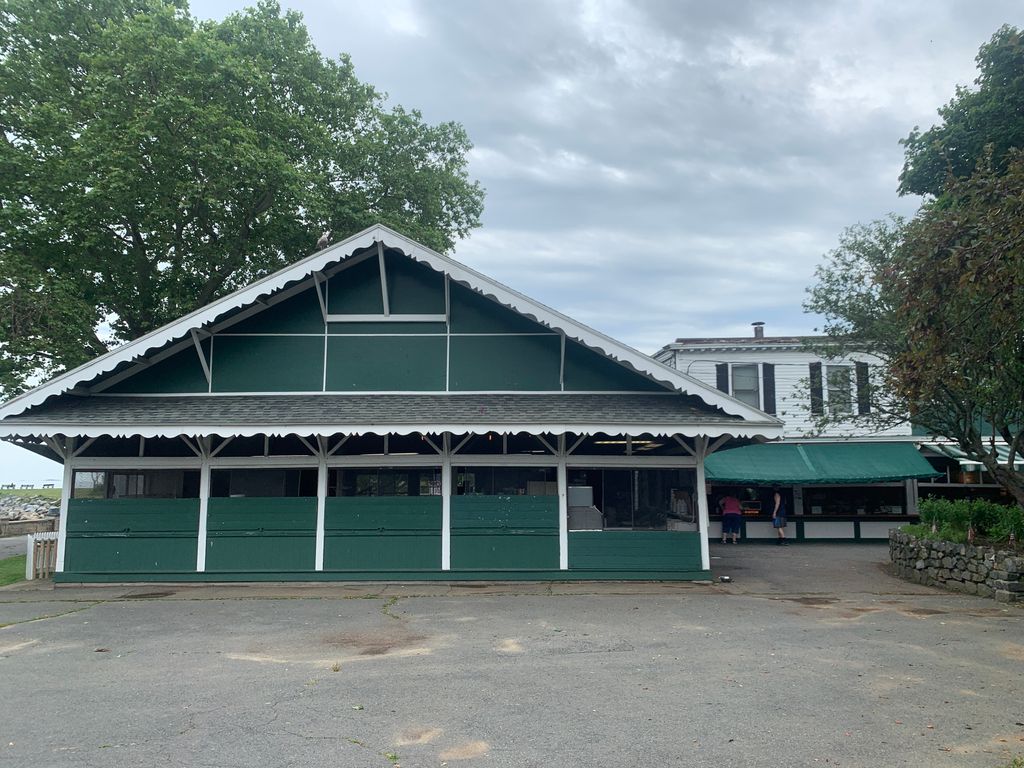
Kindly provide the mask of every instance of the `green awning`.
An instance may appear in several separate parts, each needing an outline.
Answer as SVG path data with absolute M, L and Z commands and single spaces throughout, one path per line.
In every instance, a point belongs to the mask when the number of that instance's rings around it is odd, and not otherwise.
M 766 485 L 856 484 L 933 477 L 939 474 L 920 454 L 913 444 L 903 443 L 837 442 L 833 443 L 769 443 L 752 445 L 714 453 L 705 460 L 706 476 L 709 482 Z
M 927 443 L 926 445 L 937 452 L 955 460 L 962 466 L 977 469 L 983 465 L 980 461 L 968 457 L 967 454 L 954 445 L 947 443 Z M 1006 466 L 1009 461 L 1009 446 L 998 443 L 995 447 L 999 464 Z M 1015 458 L 1014 463 L 1015 467 L 1020 468 L 1024 465 L 1024 458 L 1018 454 Z

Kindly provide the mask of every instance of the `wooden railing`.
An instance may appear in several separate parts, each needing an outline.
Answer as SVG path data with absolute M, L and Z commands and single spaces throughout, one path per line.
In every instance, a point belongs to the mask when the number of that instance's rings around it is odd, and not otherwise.
M 26 580 L 50 578 L 55 573 L 57 558 L 58 532 L 41 532 L 27 535 Z

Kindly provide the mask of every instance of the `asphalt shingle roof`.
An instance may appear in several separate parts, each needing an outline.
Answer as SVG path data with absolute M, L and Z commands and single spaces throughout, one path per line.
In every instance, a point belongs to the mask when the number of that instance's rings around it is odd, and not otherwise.
M 65 395 L 0 421 L 5 426 L 28 424 L 44 426 L 66 424 L 98 426 L 188 425 L 200 427 L 204 425 L 271 425 L 276 426 L 322 424 L 338 425 L 439 424 L 492 425 L 495 429 L 505 424 L 541 423 L 586 424 L 706 424 L 743 423 L 742 417 L 727 414 L 691 396 L 651 394 L 429 394 L 383 395 L 259 395 L 126 397 Z

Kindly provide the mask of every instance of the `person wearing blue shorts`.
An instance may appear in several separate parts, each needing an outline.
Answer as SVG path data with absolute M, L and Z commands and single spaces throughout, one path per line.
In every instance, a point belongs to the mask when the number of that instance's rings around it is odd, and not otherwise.
M 785 501 L 781 494 L 780 489 L 776 486 L 773 493 L 773 500 L 772 523 L 773 527 L 777 532 L 778 536 L 777 545 L 788 546 L 785 534 L 785 529 L 787 524 L 786 515 L 786 508 Z
M 727 537 L 730 533 L 732 537 L 732 543 L 736 544 L 741 530 L 742 512 L 741 505 L 738 499 L 731 495 L 727 495 L 719 501 L 719 506 L 722 513 L 722 543 L 727 543 Z

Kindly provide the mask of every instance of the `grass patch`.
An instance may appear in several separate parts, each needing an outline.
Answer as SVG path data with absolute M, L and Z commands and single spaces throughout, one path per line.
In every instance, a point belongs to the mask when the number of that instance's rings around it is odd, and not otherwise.
M 999 768 L 1024 768 L 1024 756 L 1015 758 L 1010 762 L 1003 765 L 999 766 Z
M 48 488 L 46 489 L 8 489 L 0 490 L 0 495 L 4 495 L 26 497 L 41 497 L 49 499 L 60 500 L 61 496 L 61 488 Z
M 26 560 L 26 555 L 21 555 L 0 560 L 0 586 L 4 586 L 24 580 L 25 576 Z

